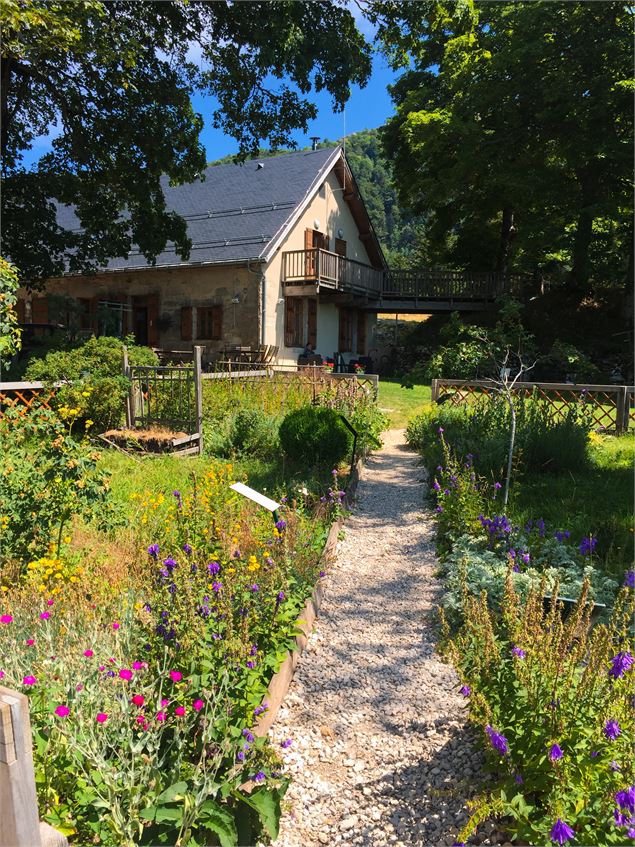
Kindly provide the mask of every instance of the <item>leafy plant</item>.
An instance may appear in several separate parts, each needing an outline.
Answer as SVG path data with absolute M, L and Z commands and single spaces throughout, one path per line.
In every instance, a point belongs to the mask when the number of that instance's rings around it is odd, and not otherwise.
M 306 406 L 287 414 L 280 426 L 279 435 L 282 448 L 291 460 L 299 464 L 309 461 L 316 465 L 336 465 L 350 454 L 352 447 L 352 436 L 339 415 L 334 409 L 310 406 Z

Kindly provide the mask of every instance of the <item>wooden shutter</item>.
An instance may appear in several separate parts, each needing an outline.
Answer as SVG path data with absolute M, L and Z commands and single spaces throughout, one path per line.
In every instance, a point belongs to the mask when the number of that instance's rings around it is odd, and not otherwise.
M 181 307 L 181 327 L 180 332 L 182 341 L 192 341 L 192 318 L 193 310 L 191 306 Z
M 153 347 L 158 346 L 159 338 L 158 317 L 159 319 L 159 294 L 156 292 L 147 295 L 147 324 L 148 346 Z
M 16 304 L 16 311 L 18 323 L 25 323 L 25 301 L 22 299 L 17 299 Z
M 32 319 L 32 323 L 37 324 L 44 324 L 49 322 L 49 315 L 48 302 L 46 297 L 38 297 L 32 299 L 31 307 Z
M 211 333 L 211 340 L 222 340 L 223 324 L 223 305 L 217 305 L 212 308 Z
M 343 257 L 346 257 L 347 249 L 347 244 L 346 240 L 335 238 L 335 248 L 334 252 Z
M 358 311 L 357 324 L 357 353 L 360 355 L 366 355 L 366 313 L 362 311 Z
M 311 252 L 307 252 L 305 255 L 305 278 L 310 279 L 315 278 L 316 274 L 316 268 L 315 255 Z M 305 251 L 312 251 L 314 247 L 314 230 L 307 228 L 305 231 Z
M 314 351 L 317 344 L 317 300 L 313 299 L 308 299 L 308 334 L 307 343 L 313 345 Z
M 287 297 L 285 300 L 285 346 L 290 347 L 294 347 L 297 309 L 297 299 L 292 297 Z

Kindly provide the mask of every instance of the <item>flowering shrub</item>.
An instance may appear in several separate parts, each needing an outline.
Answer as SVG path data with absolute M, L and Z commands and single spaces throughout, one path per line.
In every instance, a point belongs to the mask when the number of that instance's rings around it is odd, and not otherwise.
M 544 603 L 548 586 L 546 577 L 526 591 L 524 600 L 517 590 L 513 572 L 509 566 L 499 615 L 491 611 L 484 591 L 480 597 L 465 597 L 465 625 L 452 639 L 446 626 L 446 650 L 462 677 L 461 691 L 469 700 L 470 718 L 483 728 L 483 738 L 495 776 L 495 785 L 473 806 L 473 815 L 458 839 L 465 842 L 480 821 L 493 814 L 505 818 L 505 826 L 512 837 L 526 843 L 623 844 L 632 837 L 635 809 L 635 767 L 632 756 L 635 728 L 633 707 L 634 667 L 632 632 L 628 631 L 635 607 L 632 589 L 624 587 L 618 596 L 609 622 L 592 626 L 588 582 L 584 582 L 578 602 L 567 615 L 562 603 Z M 552 588 L 553 597 L 562 593 L 557 581 Z
M 0 499 L 3 511 L 2 559 L 25 562 L 47 554 L 52 542 L 54 551 L 59 551 L 64 532 L 75 515 L 87 520 L 106 517 L 105 505 L 109 484 L 108 477 L 97 469 L 99 454 L 91 448 L 87 440 L 79 441 L 71 436 L 69 430 L 57 416 L 48 410 L 41 408 L 24 415 L 15 409 L 8 409 L 0 419 L 0 442 L 3 446 L 3 467 L 0 477 Z

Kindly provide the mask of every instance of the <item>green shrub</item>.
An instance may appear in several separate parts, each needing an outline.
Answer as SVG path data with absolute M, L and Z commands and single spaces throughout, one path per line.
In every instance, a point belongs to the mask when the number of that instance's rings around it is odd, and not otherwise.
M 233 417 L 230 428 L 229 439 L 231 448 L 238 453 L 248 453 L 254 456 L 263 457 L 275 450 L 278 438 L 277 421 L 274 417 L 252 409 L 240 409 Z
M 308 465 L 336 465 L 351 454 L 352 446 L 352 437 L 338 413 L 332 409 L 310 406 L 306 406 L 287 414 L 280 426 L 279 436 L 282 449 L 294 463 Z
M 8 409 L 0 419 L 0 441 L 3 453 L 3 471 L 0 477 L 0 500 L 2 504 L 2 557 L 23 562 L 47 552 L 51 544 L 59 548 L 62 533 L 75 515 L 88 519 L 105 516 L 104 510 L 109 484 L 108 477 L 97 469 L 98 453 L 92 449 L 86 440 L 80 441 L 70 436 L 68 428 L 50 410 L 38 409 L 23 415 L 16 409 Z
M 632 590 L 623 588 L 608 624 L 591 626 L 592 605 L 587 602 L 588 582 L 583 585 L 577 606 L 566 616 L 561 604 L 545 604 L 546 580 L 530 588 L 522 599 L 510 574 L 505 583 L 500 616 L 489 609 L 486 594 L 466 598 L 466 626 L 449 643 L 448 652 L 465 684 L 461 691 L 469 700 L 471 720 L 482 729 L 482 740 L 495 775 L 487 793 L 474 803 L 472 817 L 456 839 L 466 843 L 480 821 L 490 816 L 503 817 L 511 840 L 529 844 L 546 844 L 557 840 L 554 828 L 560 820 L 573 830 L 574 844 L 626 844 L 630 813 L 623 793 L 634 783 L 635 769 L 632 754 L 634 735 L 632 639 L 628 633 L 634 610 Z M 561 594 L 556 583 L 552 592 Z
M 124 416 L 124 402 L 129 385 L 122 373 L 123 350 L 124 342 L 117 338 L 100 337 L 90 339 L 74 349 L 49 352 L 43 359 L 35 359 L 30 362 L 25 374 L 25 379 L 42 381 L 46 383 L 68 381 L 68 385 L 58 387 L 51 402 L 53 408 L 61 411 L 63 418 L 75 420 L 77 428 L 85 427 L 87 422 L 98 432 L 120 425 Z M 157 365 L 159 360 L 150 348 L 129 345 L 127 350 L 130 365 Z

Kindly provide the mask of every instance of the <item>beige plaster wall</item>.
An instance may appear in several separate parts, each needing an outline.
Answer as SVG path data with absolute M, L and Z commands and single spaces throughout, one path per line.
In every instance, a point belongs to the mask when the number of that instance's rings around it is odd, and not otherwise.
M 305 230 L 315 228 L 329 236 L 330 247 L 333 251 L 338 229 L 343 231 L 343 238 L 347 243 L 347 258 L 371 265 L 368 255 L 358 233 L 358 229 L 349 207 L 343 197 L 343 191 L 335 174 L 331 171 L 323 185 L 276 252 L 266 270 L 265 343 L 280 345 L 279 361 L 295 363 L 303 348 L 284 348 L 284 293 L 281 281 L 282 255 L 284 251 L 304 249 Z M 321 304 L 318 299 L 317 349 L 321 354 L 331 356 L 337 349 L 339 322 L 338 309 L 332 304 Z M 370 340 L 370 322 L 367 331 L 367 339 Z

